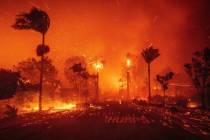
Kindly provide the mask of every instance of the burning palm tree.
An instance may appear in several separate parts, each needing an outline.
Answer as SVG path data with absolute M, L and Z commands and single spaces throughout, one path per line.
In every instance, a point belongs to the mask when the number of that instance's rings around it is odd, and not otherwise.
M 29 13 L 22 13 L 17 15 L 15 23 L 12 27 L 19 30 L 33 30 L 38 32 L 41 33 L 42 37 L 42 44 L 38 45 L 37 48 L 37 55 L 41 57 L 41 62 L 40 79 L 40 83 L 39 100 L 39 108 L 40 112 L 42 109 L 42 94 L 43 76 L 43 69 L 44 63 L 43 65 L 44 55 L 50 51 L 49 46 L 45 45 L 45 36 L 49 28 L 50 24 L 50 19 L 47 13 L 35 7 L 31 9 Z
M 154 46 L 150 46 L 149 48 L 144 49 L 141 53 L 141 54 L 145 61 L 148 65 L 148 87 L 149 93 L 148 100 L 150 104 L 151 95 L 150 80 L 150 68 L 151 62 L 157 58 L 160 54 L 159 55 L 159 50 L 154 48 L 152 47 Z

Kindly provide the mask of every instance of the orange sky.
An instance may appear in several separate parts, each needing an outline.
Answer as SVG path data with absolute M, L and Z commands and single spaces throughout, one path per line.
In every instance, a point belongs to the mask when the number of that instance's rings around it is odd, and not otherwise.
M 0 64 L 1 67 L 10 67 L 20 61 L 29 57 L 36 57 L 35 53 L 36 45 L 40 43 L 41 37 L 39 33 L 32 31 L 24 31 L 14 30 L 11 26 L 14 22 L 16 14 L 25 11 L 29 11 L 32 6 L 38 6 L 47 12 L 51 19 L 51 25 L 46 37 L 46 42 L 51 48 L 50 56 L 59 70 L 59 74 L 63 79 L 63 69 L 65 60 L 72 55 L 85 55 L 89 57 L 101 56 L 106 62 L 104 69 L 101 73 L 101 84 L 103 89 L 117 89 L 117 81 L 119 77 L 121 65 L 127 52 L 135 54 L 140 54 L 141 50 L 149 44 L 153 43 L 155 47 L 160 48 L 161 57 L 152 65 L 154 74 L 169 66 L 176 71 L 182 71 L 182 67 L 184 63 L 190 60 L 191 53 L 209 43 L 209 38 L 203 38 L 205 25 L 198 17 L 209 21 L 209 15 L 202 15 L 205 11 L 205 0 L 199 3 L 188 1 L 183 2 L 178 0 L 173 2 L 166 0 L 116 0 L 60 0 L 56 1 L 52 0 L 0 0 L 0 25 L 1 29 L 0 34 L 1 39 Z M 146 65 L 141 66 L 145 67 Z

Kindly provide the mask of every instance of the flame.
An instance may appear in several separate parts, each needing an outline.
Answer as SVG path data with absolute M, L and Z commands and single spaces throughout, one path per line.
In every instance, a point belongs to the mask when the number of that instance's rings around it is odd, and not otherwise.
M 95 67 L 95 68 L 98 73 L 102 68 L 103 70 L 103 63 L 99 61 L 95 61 L 97 62 L 92 65 Z
M 126 60 L 126 66 L 129 67 L 131 66 L 131 61 L 128 57 Z
M 61 110 L 72 110 L 76 109 L 76 103 L 71 103 L 73 102 L 69 103 L 61 102 L 56 101 L 58 102 L 44 103 L 43 105 L 43 109 L 41 109 L 45 111 L 47 110 L 51 112 L 55 112 Z M 20 112 L 22 113 L 31 112 L 35 112 L 39 110 L 38 105 L 37 103 L 30 103 L 26 105 L 25 105 L 22 107 L 20 107 Z
M 139 99 L 143 101 L 148 101 L 148 98 L 144 97 L 140 97 Z
M 57 110 L 70 110 L 76 107 L 76 104 L 72 103 L 67 103 L 59 102 L 57 103 L 53 103 L 51 106 L 51 108 L 53 108 Z
M 154 85 L 153 90 L 157 90 L 158 89 L 156 85 L 155 87 Z
M 198 103 L 194 102 L 189 102 L 187 105 L 188 108 L 196 108 L 200 105 Z

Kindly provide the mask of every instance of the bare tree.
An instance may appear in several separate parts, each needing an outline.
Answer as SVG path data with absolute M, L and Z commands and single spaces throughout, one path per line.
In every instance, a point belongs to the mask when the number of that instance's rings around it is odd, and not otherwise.
M 210 74 L 210 49 L 208 48 L 204 48 L 203 50 L 199 51 L 198 51 L 193 54 L 192 61 L 191 63 L 188 63 L 184 65 L 186 73 L 190 76 L 191 80 L 197 91 L 200 95 L 201 96 L 201 100 L 202 108 L 204 109 L 206 108 L 205 99 L 207 96 L 207 87 L 210 86 L 209 76 Z
M 148 88 L 149 94 L 148 98 L 149 104 L 151 99 L 151 94 L 150 79 L 150 70 L 151 64 L 160 54 L 159 55 L 159 50 L 154 48 L 152 47 L 154 46 L 150 46 L 149 48 L 144 49 L 141 53 L 141 54 L 145 61 L 148 65 Z
M 49 46 L 45 45 L 45 36 L 49 28 L 50 24 L 50 19 L 47 13 L 46 12 L 35 7 L 33 7 L 30 12 L 26 13 L 22 13 L 17 15 L 15 24 L 11 26 L 14 28 L 20 30 L 33 30 L 38 32 L 41 33 L 42 37 L 42 44 L 38 45 L 37 50 L 37 55 L 41 57 L 41 62 L 40 79 L 40 84 L 39 101 L 39 109 L 41 112 L 42 108 L 42 94 L 43 76 L 43 71 L 44 67 L 43 66 L 44 54 L 48 53 L 50 51 Z
M 171 80 L 173 78 L 174 74 L 173 72 L 170 72 L 166 73 L 167 74 L 160 76 L 162 75 L 158 75 L 157 74 L 156 79 L 160 84 L 163 90 L 164 96 L 164 98 L 163 103 L 165 107 L 165 93 L 168 88 L 169 80 Z

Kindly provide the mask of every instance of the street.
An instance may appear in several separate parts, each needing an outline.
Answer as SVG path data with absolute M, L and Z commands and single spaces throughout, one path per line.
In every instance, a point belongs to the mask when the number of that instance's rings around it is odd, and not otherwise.
M 13 119 L 7 120 L 0 120 L 0 140 L 33 140 L 40 139 L 45 140 L 68 139 L 79 140 L 88 139 L 93 140 L 122 139 L 141 139 L 152 140 L 150 139 L 165 140 L 167 139 L 174 140 L 180 139 L 185 140 L 194 140 L 202 139 L 206 140 L 210 138 L 210 124 L 209 113 L 204 116 L 200 113 L 195 111 L 173 112 L 166 108 L 160 108 L 153 106 L 143 106 L 132 104 L 104 103 L 99 105 L 91 106 L 87 109 L 61 110 L 62 111 L 52 112 L 32 113 L 22 114 Z

